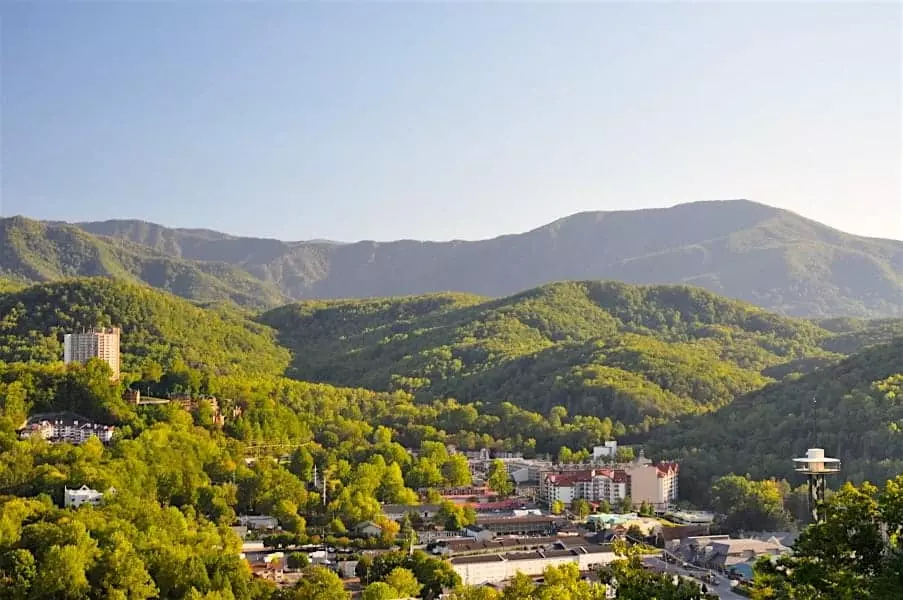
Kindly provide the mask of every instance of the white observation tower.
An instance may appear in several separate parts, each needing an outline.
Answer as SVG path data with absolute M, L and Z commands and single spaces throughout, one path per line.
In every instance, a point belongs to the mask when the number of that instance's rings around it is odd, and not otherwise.
M 804 458 L 794 458 L 795 471 L 806 475 L 808 480 L 809 504 L 811 518 L 814 523 L 822 522 L 824 518 L 822 506 L 825 499 L 826 481 L 826 476 L 840 473 L 840 459 L 826 457 L 824 449 L 820 448 L 809 448 Z

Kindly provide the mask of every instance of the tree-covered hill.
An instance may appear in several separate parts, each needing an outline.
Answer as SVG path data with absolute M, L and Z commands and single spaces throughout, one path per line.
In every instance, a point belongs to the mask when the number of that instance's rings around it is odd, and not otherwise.
M 772 311 L 795 316 L 903 316 L 903 242 L 852 236 L 787 211 L 744 200 L 690 203 L 663 209 L 578 213 L 525 233 L 477 241 L 424 242 L 412 241 L 339 243 L 322 241 L 298 242 L 236 237 L 206 230 L 173 229 L 138 221 L 109 221 L 79 224 L 86 232 L 128 240 L 169 256 L 198 261 L 218 261 L 237 266 L 291 298 L 354 298 L 425 294 L 450 290 L 499 297 L 553 281 L 603 278 L 641 284 L 687 284 L 700 286 L 722 295 L 747 301 Z
M 31 286 L 21 290 L 0 294 L 0 361 L 10 362 L 21 361 L 53 362 L 63 360 L 62 338 L 65 333 L 96 325 L 122 327 L 123 370 L 140 372 L 154 363 L 167 370 L 180 363 L 211 373 L 236 373 L 281 375 L 289 361 L 289 353 L 278 345 L 271 330 L 250 320 L 246 314 L 228 305 L 216 305 L 203 308 L 169 294 L 142 285 L 102 278 L 82 278 Z
M 808 447 L 824 447 L 829 455 L 843 460 L 843 478 L 881 482 L 898 475 L 903 469 L 903 336 L 891 342 L 868 348 L 838 363 L 813 373 L 775 383 L 738 399 L 720 410 L 704 415 L 684 418 L 679 422 L 654 430 L 648 440 L 656 454 L 684 460 L 683 471 L 694 485 L 705 489 L 711 477 L 731 472 L 749 474 L 754 478 L 781 477 L 794 480 L 791 458 L 803 455 Z
M 841 355 L 826 349 L 837 334 L 808 322 L 775 315 L 747 304 L 721 298 L 702 289 L 683 286 L 633 286 L 619 283 L 590 281 L 551 284 L 499 300 L 449 294 L 389 299 L 302 302 L 265 312 L 259 320 L 279 331 L 279 339 L 294 352 L 292 376 L 302 379 L 378 389 L 405 389 L 426 398 L 449 396 L 462 401 L 509 402 L 547 415 L 558 405 L 572 413 L 608 417 L 636 427 L 722 407 L 735 398 L 795 372 L 804 372 L 839 359 Z M 846 352 L 867 339 L 852 338 L 840 345 Z
M 206 262 L 181 259 L 129 241 L 92 235 L 76 227 L 62 224 L 49 225 L 20 217 L 0 219 L 0 277 L 22 283 L 45 282 L 80 276 L 107 276 L 127 281 L 142 282 L 192 300 L 206 301 L 229 300 L 248 307 L 270 307 L 282 303 L 283 297 L 276 287 L 254 277 L 240 268 L 223 262 Z

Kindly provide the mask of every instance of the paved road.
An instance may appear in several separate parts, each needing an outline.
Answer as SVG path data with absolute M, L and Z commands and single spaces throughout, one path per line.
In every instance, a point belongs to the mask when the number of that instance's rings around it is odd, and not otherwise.
M 648 566 L 658 571 L 671 573 L 675 573 L 683 577 L 692 578 L 692 572 L 698 572 L 704 569 L 695 568 L 691 571 L 665 561 L 658 557 L 651 556 L 645 558 L 643 562 Z M 710 592 L 716 595 L 723 600 L 746 600 L 746 598 L 732 591 L 730 584 L 730 580 L 722 575 L 715 574 L 719 582 L 719 585 L 705 584 Z

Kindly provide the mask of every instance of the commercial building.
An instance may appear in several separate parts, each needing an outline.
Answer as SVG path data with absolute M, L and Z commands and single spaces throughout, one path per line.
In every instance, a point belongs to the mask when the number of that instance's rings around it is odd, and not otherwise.
M 576 564 L 581 571 L 587 571 L 615 560 L 616 556 L 609 546 L 588 545 L 574 548 L 554 549 L 539 549 L 527 552 L 512 552 L 501 554 L 456 557 L 449 559 L 452 567 L 465 585 L 482 585 L 502 582 L 512 578 L 518 573 L 533 576 L 541 575 L 547 567 L 568 564 Z
M 766 540 L 750 538 L 735 539 L 725 535 L 689 537 L 678 541 L 669 542 L 666 546 L 672 554 L 685 561 L 707 568 L 725 572 L 730 571 L 741 565 L 754 563 L 761 556 L 777 557 L 791 552 L 791 548 L 784 545 L 776 536 Z
M 104 493 L 87 487 L 86 485 L 82 485 L 79 489 L 74 489 L 64 488 L 64 507 L 69 508 L 77 508 L 85 504 L 89 504 L 95 506 L 99 505 Z
M 554 531 L 556 523 L 563 520 L 555 517 L 540 515 L 526 515 L 522 516 L 494 516 L 488 517 L 478 516 L 476 524 L 465 529 L 465 535 L 472 537 L 481 537 L 482 531 L 488 531 L 493 535 L 529 535 L 540 534 L 549 535 Z
M 69 333 L 64 336 L 64 360 L 65 364 L 76 363 L 84 363 L 91 359 L 96 358 L 104 361 L 111 367 L 113 380 L 118 380 L 120 375 L 120 330 L 117 326 L 113 328 L 94 328 L 78 333 Z

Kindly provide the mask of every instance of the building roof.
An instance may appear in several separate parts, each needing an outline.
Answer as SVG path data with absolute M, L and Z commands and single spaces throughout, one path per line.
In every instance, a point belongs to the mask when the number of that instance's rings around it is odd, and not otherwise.
M 516 561 L 559 558 L 590 554 L 605 554 L 613 552 L 609 546 L 589 546 L 580 548 L 535 550 L 523 552 L 514 552 L 455 557 L 450 559 L 451 565 L 493 563 L 504 561 Z
M 405 514 L 413 512 L 418 513 L 430 512 L 434 513 L 439 511 L 440 507 L 436 504 L 409 505 L 405 504 L 385 504 L 380 508 L 384 514 L 396 514 L 400 513 Z
M 745 552 L 766 553 L 780 552 L 788 549 L 783 544 L 755 539 L 721 539 L 712 541 L 712 550 L 727 555 Z
M 542 537 L 498 538 L 486 541 L 479 541 L 472 539 L 457 539 L 438 541 L 439 546 L 447 549 L 452 553 L 467 553 L 491 551 L 501 551 L 507 548 L 524 548 L 549 547 L 557 545 L 564 547 L 586 547 L 594 545 L 587 538 L 580 536 L 546 536 Z
M 510 525 L 533 523 L 551 523 L 559 519 L 554 517 L 543 515 L 526 515 L 528 516 L 488 517 L 478 517 L 478 526 L 495 525 L 499 525 L 512 524 Z M 469 529 L 473 529 L 471 526 Z
M 658 476 L 661 478 L 671 475 L 676 475 L 679 471 L 679 464 L 676 462 L 662 462 L 655 466 L 658 472 Z
M 623 469 L 596 469 L 573 471 L 566 471 L 555 473 L 547 474 L 546 479 L 550 484 L 562 486 L 572 485 L 579 482 L 590 482 L 595 477 L 606 477 L 617 483 L 626 483 L 628 480 L 628 474 Z
M 499 554 L 490 554 L 489 555 L 467 556 L 463 556 L 451 558 L 450 561 L 453 564 L 474 564 L 494 562 L 500 562 L 504 560 Z

